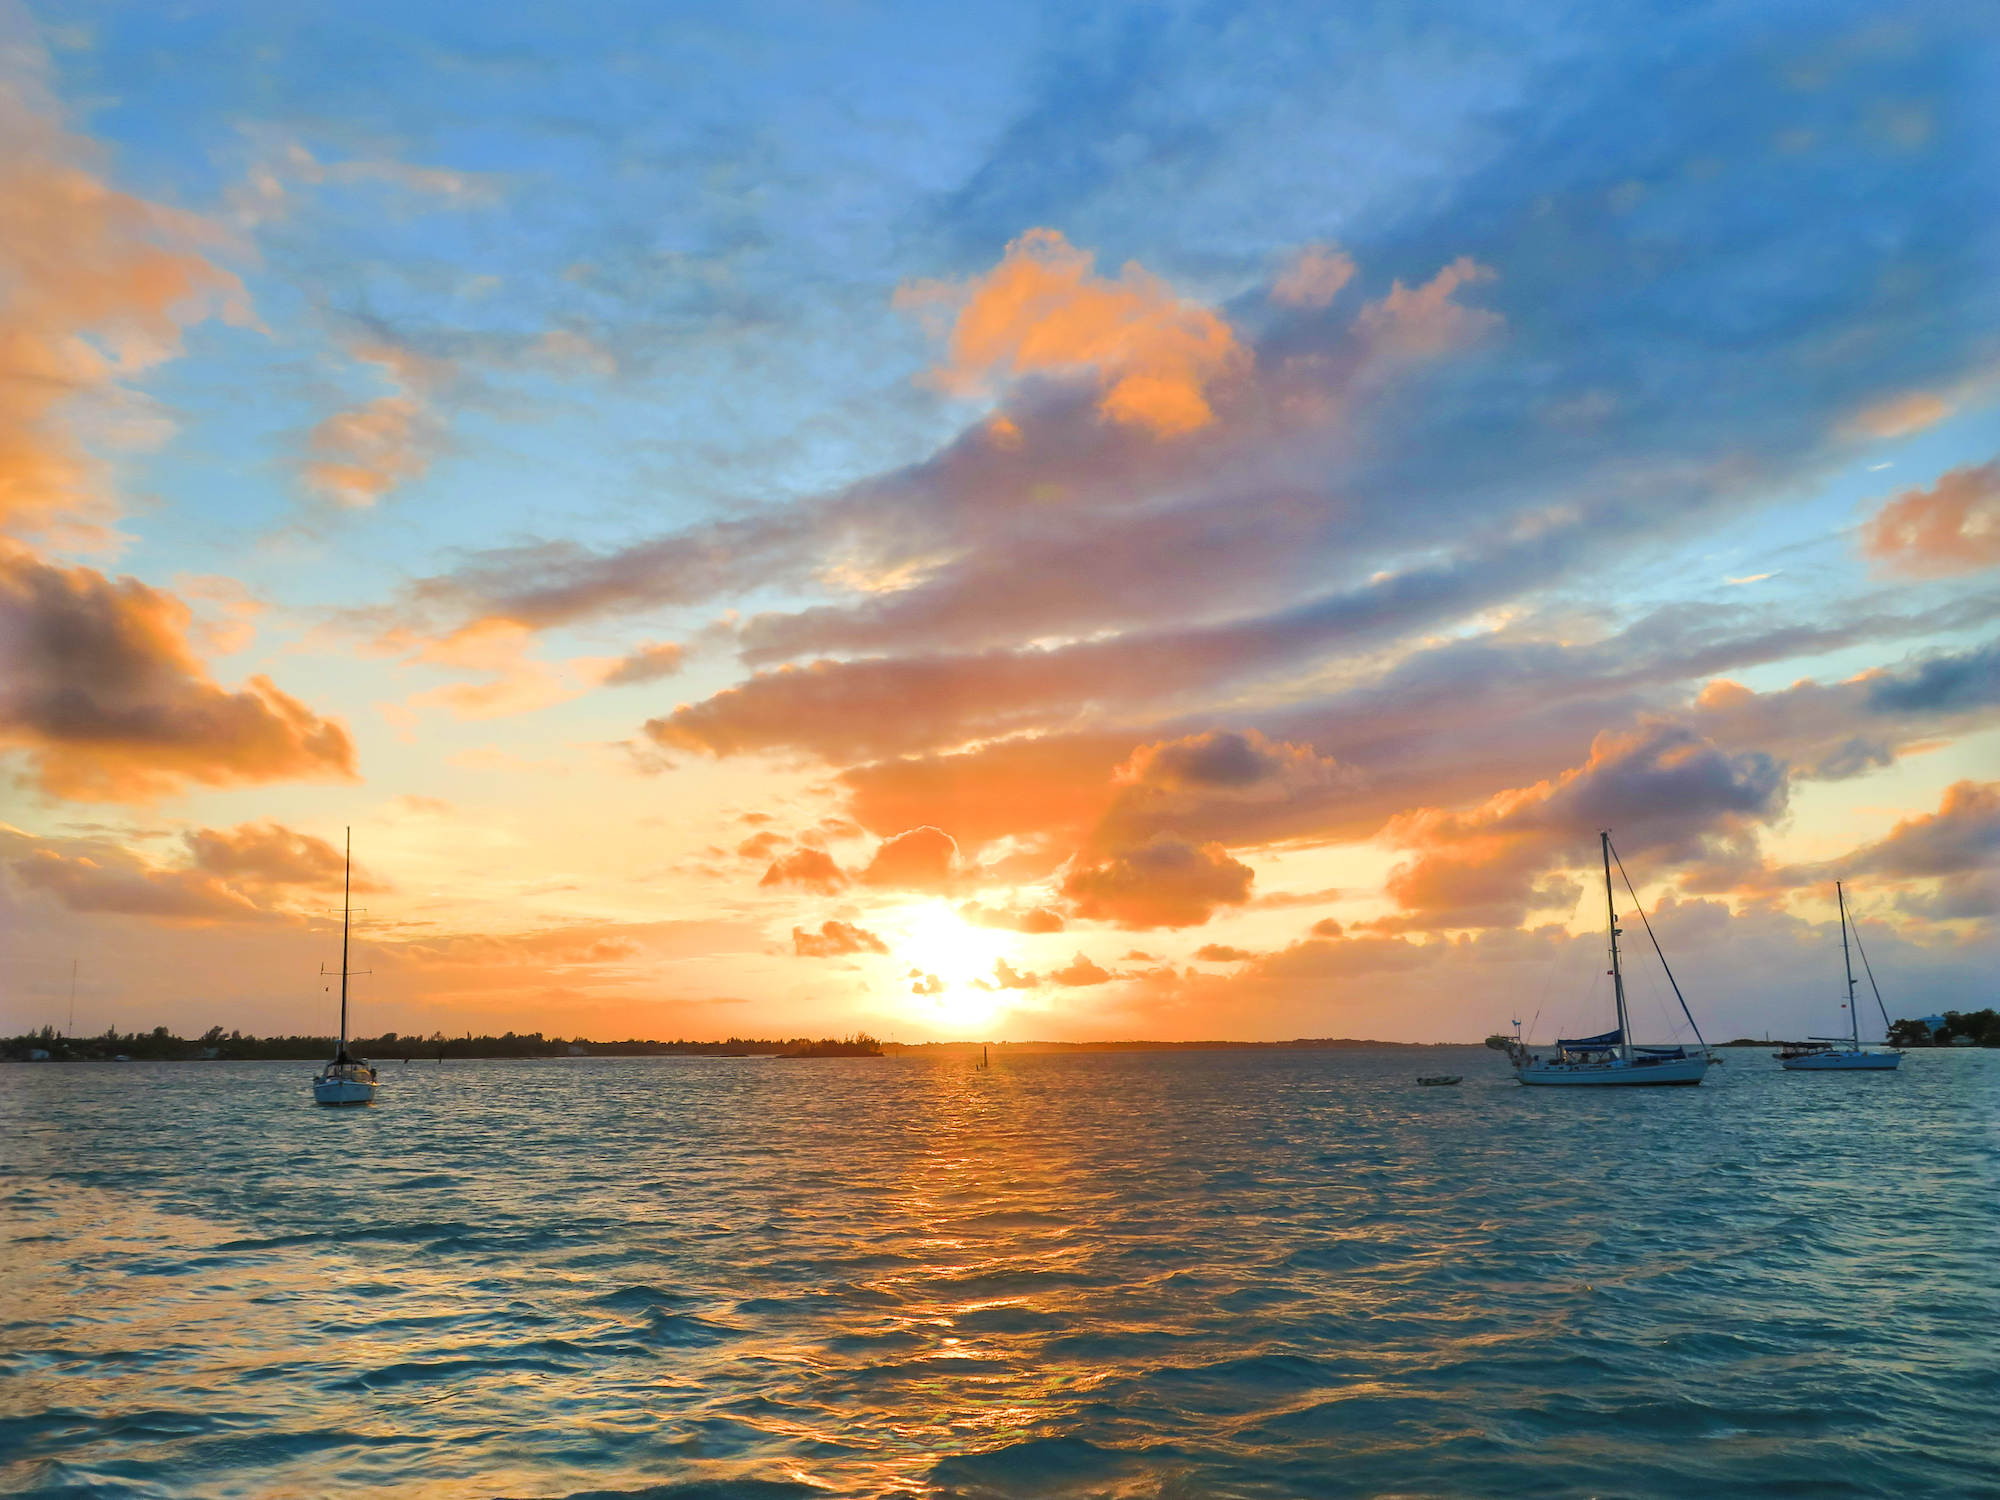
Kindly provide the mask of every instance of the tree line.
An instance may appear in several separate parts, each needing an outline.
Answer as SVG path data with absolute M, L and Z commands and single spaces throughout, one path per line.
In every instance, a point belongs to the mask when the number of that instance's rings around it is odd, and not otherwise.
M 1978 1046 L 2000 1048 L 2000 1011 L 1989 1008 L 1971 1012 L 1946 1011 L 1943 1024 L 1935 1033 L 1921 1020 L 1904 1019 L 1891 1023 L 1887 1034 L 1890 1044 L 1901 1047 L 1949 1046 L 1963 1038 Z
M 606 1041 L 545 1036 L 541 1033 L 449 1036 L 438 1030 L 426 1036 L 391 1031 L 375 1037 L 349 1039 L 350 1053 L 372 1061 L 589 1056 L 880 1056 L 879 1042 L 864 1033 L 844 1038 L 731 1038 L 721 1041 L 631 1039 Z M 194 1038 L 180 1036 L 164 1026 L 121 1034 L 115 1026 L 98 1036 L 68 1037 L 49 1026 L 0 1041 L 0 1057 L 11 1061 L 326 1060 L 338 1043 L 333 1036 L 295 1035 L 261 1037 L 216 1026 Z

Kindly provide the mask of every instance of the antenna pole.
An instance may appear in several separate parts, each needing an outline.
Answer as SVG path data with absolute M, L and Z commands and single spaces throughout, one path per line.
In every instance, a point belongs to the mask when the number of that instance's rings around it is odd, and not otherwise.
M 1852 972 L 1844 902 L 1844 892 L 1841 882 L 1836 881 L 1836 889 L 1840 915 L 1844 965 L 1846 973 L 1847 999 L 1846 1007 L 1850 1012 L 1851 1033 L 1854 1049 L 1859 1052 L 1858 1012 L 1855 1002 L 1855 989 L 1857 982 Z
M 1611 851 L 1608 830 L 1600 830 L 1606 891 L 1611 964 L 1620 1040 L 1620 1056 L 1629 1059 L 1631 1054 L 1626 1002 L 1617 940 L 1619 935 L 1611 873 Z
M 351 826 L 346 831 L 345 859 L 343 885 L 343 923 L 342 946 L 339 1057 L 346 1058 L 349 955 L 349 937 L 351 890 Z

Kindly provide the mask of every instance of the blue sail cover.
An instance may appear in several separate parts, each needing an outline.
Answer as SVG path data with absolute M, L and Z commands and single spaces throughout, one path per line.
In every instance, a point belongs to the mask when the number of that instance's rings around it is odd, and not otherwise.
M 1615 1029 L 1602 1035 L 1579 1039 L 1559 1039 L 1557 1043 L 1558 1048 L 1580 1050 L 1600 1050 L 1620 1045 L 1623 1039 L 1622 1029 Z

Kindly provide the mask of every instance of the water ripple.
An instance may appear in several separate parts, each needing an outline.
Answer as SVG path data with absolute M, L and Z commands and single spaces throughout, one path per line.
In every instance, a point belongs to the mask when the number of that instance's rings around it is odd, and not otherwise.
M 384 1492 L 442 1500 L 769 1500 L 806 1496 L 1187 1497 L 1703 1496 L 2000 1497 L 1989 1441 L 1999 1412 L 1994 1054 L 1919 1053 L 1890 1077 L 1798 1077 L 1742 1052 L 1701 1090 L 1589 1098 L 1515 1088 L 1486 1052 L 1466 1052 L 1461 1090 L 1417 1090 L 1397 1053 L 1008 1057 L 983 1074 L 955 1064 L 646 1059 L 392 1067 L 375 1110 L 313 1111 L 296 1064 L 82 1065 L 0 1068 L 1 1491 L 45 1497 L 311 1497 Z

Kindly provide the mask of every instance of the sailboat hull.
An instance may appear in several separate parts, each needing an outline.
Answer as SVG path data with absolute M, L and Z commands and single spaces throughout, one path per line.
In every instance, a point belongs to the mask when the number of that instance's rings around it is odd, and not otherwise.
M 1840 1050 L 1781 1059 L 1781 1067 L 1788 1071 L 1884 1071 L 1897 1069 L 1901 1060 L 1901 1053 L 1856 1050 Z
M 342 1106 L 365 1105 L 372 1103 L 376 1094 L 377 1086 L 374 1082 L 350 1078 L 316 1078 L 312 1084 L 316 1104 L 327 1106 Z
M 1698 1056 L 1654 1061 L 1616 1059 L 1601 1063 L 1563 1063 L 1532 1061 L 1515 1069 L 1516 1080 L 1523 1085 L 1571 1087 L 1699 1085 L 1709 1064 L 1707 1057 Z

